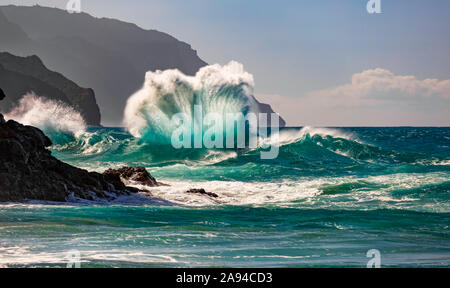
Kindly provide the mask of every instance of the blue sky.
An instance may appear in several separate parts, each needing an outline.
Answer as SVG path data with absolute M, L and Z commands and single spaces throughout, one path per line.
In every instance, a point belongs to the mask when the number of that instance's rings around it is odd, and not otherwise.
M 109 17 L 135 23 L 144 28 L 155 29 L 168 33 L 190 44 L 206 62 L 224 64 L 232 60 L 243 63 L 246 70 L 254 75 L 256 85 L 255 92 L 257 97 L 272 104 L 285 117 L 290 125 L 340 126 L 365 125 L 450 125 L 450 81 L 446 82 L 450 77 L 450 0 L 381 0 L 382 14 L 368 14 L 366 10 L 367 0 L 294 0 L 290 1 L 244 0 L 81 0 L 83 11 L 98 17 Z M 66 0 L 28 1 L 14 1 L 0 0 L 1 4 L 39 5 L 65 8 Z M 352 77 L 363 83 L 352 82 Z

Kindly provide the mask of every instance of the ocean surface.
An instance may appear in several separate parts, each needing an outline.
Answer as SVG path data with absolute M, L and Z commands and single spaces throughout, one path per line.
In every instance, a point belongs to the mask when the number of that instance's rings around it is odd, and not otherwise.
M 261 149 L 233 150 L 173 149 L 170 145 L 151 143 L 133 136 L 121 128 L 90 128 L 76 137 L 61 133 L 49 133 L 54 145 L 51 149 L 54 156 L 75 166 L 100 172 L 125 165 L 143 166 L 160 181 L 171 185 L 149 189 L 154 197 L 150 198 L 139 195 L 124 197 L 111 202 L 71 200 L 68 204 L 36 202 L 21 204 L 10 203 L 0 205 L 0 267 L 65 267 L 72 250 L 79 252 L 82 267 L 340 267 L 365 267 L 370 259 L 366 254 L 371 249 L 380 250 L 382 267 L 450 267 L 450 128 L 316 128 L 310 127 L 286 128 L 281 131 L 279 156 L 271 160 L 260 160 Z M 188 188 L 200 188 L 219 194 L 218 198 L 185 193 Z

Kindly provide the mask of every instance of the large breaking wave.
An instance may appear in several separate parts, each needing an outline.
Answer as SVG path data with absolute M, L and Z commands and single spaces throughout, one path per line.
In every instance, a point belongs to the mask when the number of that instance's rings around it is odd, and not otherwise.
M 54 142 L 58 142 L 65 138 L 74 139 L 71 137 L 80 137 L 86 130 L 87 125 L 80 113 L 70 106 L 59 101 L 55 101 L 44 97 L 40 97 L 33 93 L 30 93 L 23 96 L 20 100 L 17 106 L 4 116 L 8 119 L 13 119 L 23 124 L 37 127 L 44 131 L 44 133 L 51 137 Z
M 173 131 L 177 128 L 171 120 L 174 115 L 182 113 L 192 120 L 193 126 L 200 126 L 200 132 L 205 128 L 194 119 L 194 106 L 201 107 L 203 115 L 214 113 L 222 115 L 229 113 L 241 113 L 245 116 L 249 112 L 257 113 L 257 106 L 253 97 L 253 89 L 254 85 L 253 76 L 245 71 L 242 64 L 233 61 L 224 66 L 212 65 L 201 68 L 194 77 L 185 75 L 178 70 L 170 70 L 151 72 L 147 72 L 143 88 L 130 97 L 125 108 L 124 119 L 124 124 L 133 136 L 141 138 L 147 141 L 165 143 L 169 142 Z

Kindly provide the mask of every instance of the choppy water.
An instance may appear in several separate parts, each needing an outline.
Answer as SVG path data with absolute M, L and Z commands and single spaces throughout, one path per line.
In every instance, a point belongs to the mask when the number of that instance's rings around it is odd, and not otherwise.
M 280 155 L 274 160 L 260 160 L 260 149 L 243 151 L 175 150 L 168 146 L 145 143 L 119 128 L 91 128 L 78 138 L 60 134 L 50 135 L 54 143 L 53 154 L 60 159 L 80 167 L 101 172 L 107 168 L 128 165 L 143 165 L 161 182 L 170 183 L 170 187 L 151 188 L 154 199 L 146 200 L 141 197 L 123 198 L 111 203 L 73 203 L 69 205 L 52 205 L 48 203 L 10 204 L 0 206 L 0 266 L 65 266 L 67 251 L 75 249 L 81 253 L 82 266 L 184 266 L 282 267 L 315 266 L 347 266 L 366 267 L 366 251 L 377 248 L 381 253 L 381 266 L 450 266 L 450 128 L 305 128 L 282 129 Z M 184 193 L 189 188 L 204 188 L 219 195 L 217 199 Z

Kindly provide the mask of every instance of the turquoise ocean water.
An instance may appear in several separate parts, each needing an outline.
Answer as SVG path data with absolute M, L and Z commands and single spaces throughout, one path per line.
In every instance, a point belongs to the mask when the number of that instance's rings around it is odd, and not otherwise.
M 168 145 L 149 143 L 135 138 L 121 128 L 91 128 L 78 138 L 56 133 L 50 135 L 54 143 L 52 151 L 56 157 L 73 165 L 100 172 L 125 165 L 145 166 L 159 181 L 172 185 L 150 189 L 154 197 L 149 199 L 142 196 L 124 197 L 112 202 L 87 202 L 74 199 L 72 203 L 64 204 L 36 202 L 24 204 L 11 203 L 0 205 L 0 267 L 30 267 L 65 266 L 70 249 L 79 251 L 82 267 L 292 267 L 365 267 L 369 259 L 365 255 L 370 248 L 380 250 L 382 267 L 450 266 L 450 128 L 285 128 L 280 133 L 281 143 L 279 157 L 271 160 L 260 160 L 260 150 L 175 150 Z M 216 198 L 184 193 L 189 188 L 201 188 L 220 195 Z

